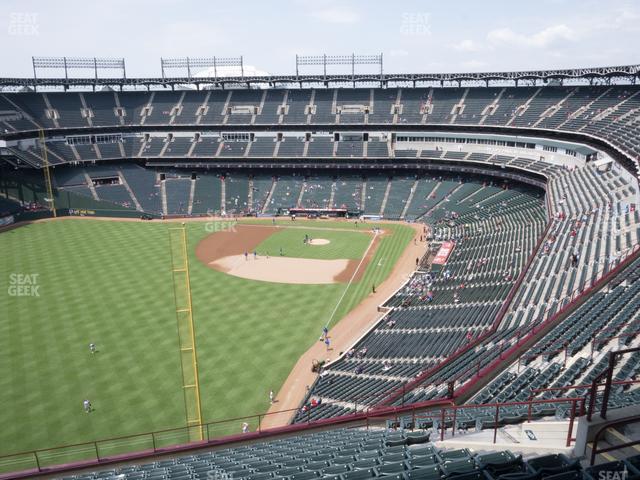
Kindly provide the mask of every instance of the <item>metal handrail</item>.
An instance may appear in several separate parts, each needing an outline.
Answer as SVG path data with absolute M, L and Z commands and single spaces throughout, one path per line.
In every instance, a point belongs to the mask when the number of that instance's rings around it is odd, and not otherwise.
M 609 364 L 606 369 L 599 373 L 593 380 L 590 387 L 588 410 L 587 411 L 587 420 L 591 421 L 595 405 L 598 389 L 601 384 L 602 379 L 605 378 L 603 397 L 600 413 L 601 419 L 606 419 L 606 415 L 608 407 L 608 402 L 612 385 L 618 383 L 613 381 L 613 371 L 616 364 L 617 358 L 628 353 L 640 351 L 640 347 L 635 347 L 622 350 L 608 352 Z
M 547 225 L 536 246 L 530 256 L 524 268 L 516 281 L 491 327 L 484 333 L 467 344 L 461 347 L 444 360 L 417 377 L 401 389 L 396 390 L 383 401 L 382 405 L 388 405 L 410 390 L 425 385 L 421 382 L 443 367 L 464 353 L 480 344 L 488 337 L 496 331 L 499 325 L 516 293 L 522 284 L 531 264 L 536 257 L 543 242 L 553 222 L 551 220 Z M 593 280 L 588 287 L 578 287 L 569 294 L 558 300 L 559 305 L 568 300 L 561 309 L 552 313 L 553 307 L 547 308 L 528 328 L 526 338 L 536 334 L 544 324 L 566 311 L 579 300 L 585 297 L 604 279 L 613 273 L 617 273 L 624 264 L 640 250 L 640 243 L 636 243 L 633 247 L 624 250 L 630 254 L 617 260 L 615 266 L 609 265 L 603 265 L 595 274 L 602 274 Z M 462 377 L 469 374 L 472 370 L 476 370 L 476 374 L 469 377 L 469 382 L 475 377 L 480 377 L 481 369 L 476 364 L 457 375 L 453 381 L 457 381 Z M 515 339 L 515 347 L 519 346 L 521 338 L 519 331 Z M 499 359 L 501 362 L 503 350 L 501 346 Z
M 31 456 L 34 467 L 30 470 L 0 474 L 0 479 L 27 477 L 38 474 L 57 472 L 95 465 L 102 465 L 139 459 L 159 454 L 176 453 L 201 448 L 232 444 L 249 440 L 261 439 L 280 434 L 307 432 L 316 428 L 325 428 L 330 426 L 349 425 L 360 421 L 362 426 L 368 426 L 372 421 L 388 419 L 398 420 L 400 415 L 412 415 L 413 419 L 427 408 L 431 409 L 427 415 L 437 412 L 440 418 L 446 417 L 447 411 L 452 411 L 455 416 L 458 411 L 482 408 L 495 408 L 498 416 L 500 409 L 512 406 L 528 406 L 528 420 L 530 422 L 533 405 L 566 403 L 571 406 L 570 425 L 567 437 L 570 443 L 572 439 L 573 420 L 585 409 L 578 410 L 578 405 L 584 405 L 585 397 L 572 397 L 574 398 L 537 399 L 521 402 L 494 403 L 481 405 L 455 405 L 449 400 L 441 401 L 437 404 L 426 402 L 403 407 L 369 408 L 360 412 L 338 417 L 313 421 L 308 418 L 305 423 L 265 429 L 259 428 L 255 432 L 235 434 L 211 439 L 210 427 L 231 422 L 258 420 L 258 426 L 265 417 L 290 412 L 297 409 L 292 409 L 213 422 L 193 427 L 183 427 L 120 437 L 47 449 L 26 451 L 0 457 L 0 464 L 12 458 Z M 121 440 L 150 437 L 153 447 L 145 450 L 124 454 L 105 456 L 100 455 L 100 445 Z M 208 439 L 164 447 L 157 445 L 158 435 L 169 433 L 185 433 L 191 428 L 205 428 Z M 77 448 L 77 452 L 90 451 L 91 458 L 67 464 L 48 466 L 42 465 L 41 458 L 48 452 Z M 496 423 L 494 427 L 494 438 L 498 427 Z M 443 423 L 443 430 L 448 430 Z
M 553 222 L 549 221 L 533 250 L 529 256 L 528 260 L 515 282 L 498 312 L 494 321 L 491 326 L 487 331 L 452 353 L 451 355 L 414 379 L 407 386 L 409 391 L 421 385 L 423 380 L 428 378 L 446 365 L 455 360 L 463 354 L 480 344 L 493 333 L 496 331 L 508 309 L 524 279 L 530 267 L 550 229 Z M 383 400 L 382 405 L 388 405 L 399 398 L 401 392 L 403 396 L 406 392 L 403 388 L 402 392 L 396 391 L 391 393 L 388 397 Z
M 609 428 L 631 424 L 640 422 L 640 415 L 635 416 L 608 423 L 602 426 L 596 433 L 594 438 L 592 450 L 591 449 L 590 465 L 593 466 L 595 462 L 597 454 L 613 451 L 633 446 L 640 444 L 640 439 L 634 441 L 626 442 L 620 445 L 611 446 L 600 449 L 597 448 L 600 438 Z
M 524 344 L 562 315 L 574 308 L 578 302 L 586 298 L 593 290 L 602 286 L 626 267 L 640 249 L 640 243 L 634 246 L 631 253 L 623 259 L 619 260 L 614 268 L 609 270 L 600 277 L 594 280 L 588 288 L 584 290 L 576 289 L 570 294 L 571 301 L 567 303 L 559 310 L 543 321 L 534 323 L 528 326 L 528 333 L 522 337 L 519 336 L 515 337 L 515 343 L 507 350 L 507 354 L 503 359 L 501 350 L 499 359 L 493 362 L 480 371 L 467 382 L 462 389 L 463 392 L 466 390 L 482 377 L 494 370 L 498 364 L 508 359 Z M 543 313 L 550 312 L 550 308 Z M 456 392 L 457 396 L 462 392 Z M 467 369 L 468 372 L 473 369 Z M 578 295 L 574 297 L 577 292 Z

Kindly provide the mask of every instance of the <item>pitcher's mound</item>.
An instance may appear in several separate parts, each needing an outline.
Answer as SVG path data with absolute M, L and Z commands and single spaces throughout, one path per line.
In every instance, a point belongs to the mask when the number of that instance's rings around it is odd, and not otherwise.
M 326 245 L 330 243 L 330 241 L 326 239 L 313 239 L 308 242 L 312 245 Z

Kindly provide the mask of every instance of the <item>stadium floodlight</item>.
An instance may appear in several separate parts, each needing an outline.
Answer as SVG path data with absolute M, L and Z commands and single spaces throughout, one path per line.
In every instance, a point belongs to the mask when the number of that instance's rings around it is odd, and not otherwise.
M 217 57 L 201 57 L 161 58 L 161 64 L 162 78 L 165 79 L 165 70 L 172 69 L 186 69 L 188 78 L 192 79 L 191 72 L 192 68 L 213 68 L 214 78 L 218 78 L 217 67 L 240 67 L 241 77 L 244 79 L 243 56 L 235 57 Z
M 299 66 L 315 66 L 322 65 L 325 78 L 327 75 L 327 65 L 351 65 L 351 70 L 352 78 L 355 78 L 355 65 L 378 65 L 381 80 L 383 76 L 383 53 L 375 55 L 358 55 L 354 54 L 348 55 L 296 55 L 296 76 L 299 76 Z
M 68 71 L 78 69 L 90 69 L 94 70 L 95 79 L 98 80 L 98 70 L 120 70 L 122 74 L 122 78 L 126 80 L 126 70 L 124 58 L 108 58 L 86 57 L 32 57 L 32 62 L 34 75 L 34 79 L 37 79 L 37 69 L 49 69 L 64 70 L 65 79 L 68 79 Z

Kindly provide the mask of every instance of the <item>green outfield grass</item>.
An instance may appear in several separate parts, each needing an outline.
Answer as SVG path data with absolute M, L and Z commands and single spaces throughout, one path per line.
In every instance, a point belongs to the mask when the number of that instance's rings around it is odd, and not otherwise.
M 68 220 L 26 226 L 0 234 L 1 266 L 0 333 L 0 455 L 183 426 L 185 421 L 169 253 L 168 225 L 160 223 Z M 199 264 L 193 253 L 198 242 L 211 231 L 201 222 L 188 223 L 193 309 L 196 324 L 203 418 L 204 422 L 265 412 L 269 406 L 268 389 L 279 389 L 298 357 L 314 343 L 346 285 L 292 285 L 253 281 L 230 276 Z M 380 284 L 414 234 L 408 226 L 389 225 L 392 235 L 384 236 L 362 280 L 350 287 L 336 316 L 336 321 L 368 295 L 372 284 Z M 362 255 L 371 239 L 346 222 L 321 222 L 313 225 L 345 229 L 344 233 L 324 229 L 317 237 L 330 239 L 335 248 L 298 246 L 301 250 L 336 255 Z M 139 437 L 102 446 L 101 454 L 151 447 L 151 439 Z M 14 296 L 19 279 L 11 274 L 36 274 L 37 296 Z M 302 221 L 278 234 L 282 241 L 298 241 Z M 239 431 L 239 422 L 210 430 L 211 436 Z M 82 412 L 82 400 L 90 399 L 96 410 L 89 415 Z M 49 456 L 50 463 L 80 458 L 61 452 L 59 457 Z M 180 441 L 183 437 L 158 436 L 160 442 Z M 92 356 L 87 345 L 96 342 L 99 352 Z M 79 455 L 94 455 L 91 448 Z

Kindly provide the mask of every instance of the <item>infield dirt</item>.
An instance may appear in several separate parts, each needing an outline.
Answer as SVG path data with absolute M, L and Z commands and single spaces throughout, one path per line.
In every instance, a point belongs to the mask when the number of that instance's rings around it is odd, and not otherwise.
M 235 224 L 233 228 L 213 233 L 200 241 L 196 248 L 195 254 L 200 261 L 212 269 L 243 278 L 281 283 L 291 283 L 316 284 L 356 282 L 361 279 L 379 244 L 379 236 L 373 237 L 373 243 L 362 260 L 347 259 L 341 260 L 326 260 L 283 257 L 273 255 L 268 257 L 260 252 L 256 258 L 253 253 L 259 245 L 273 234 L 286 227 Z M 244 253 L 248 254 L 246 259 Z

